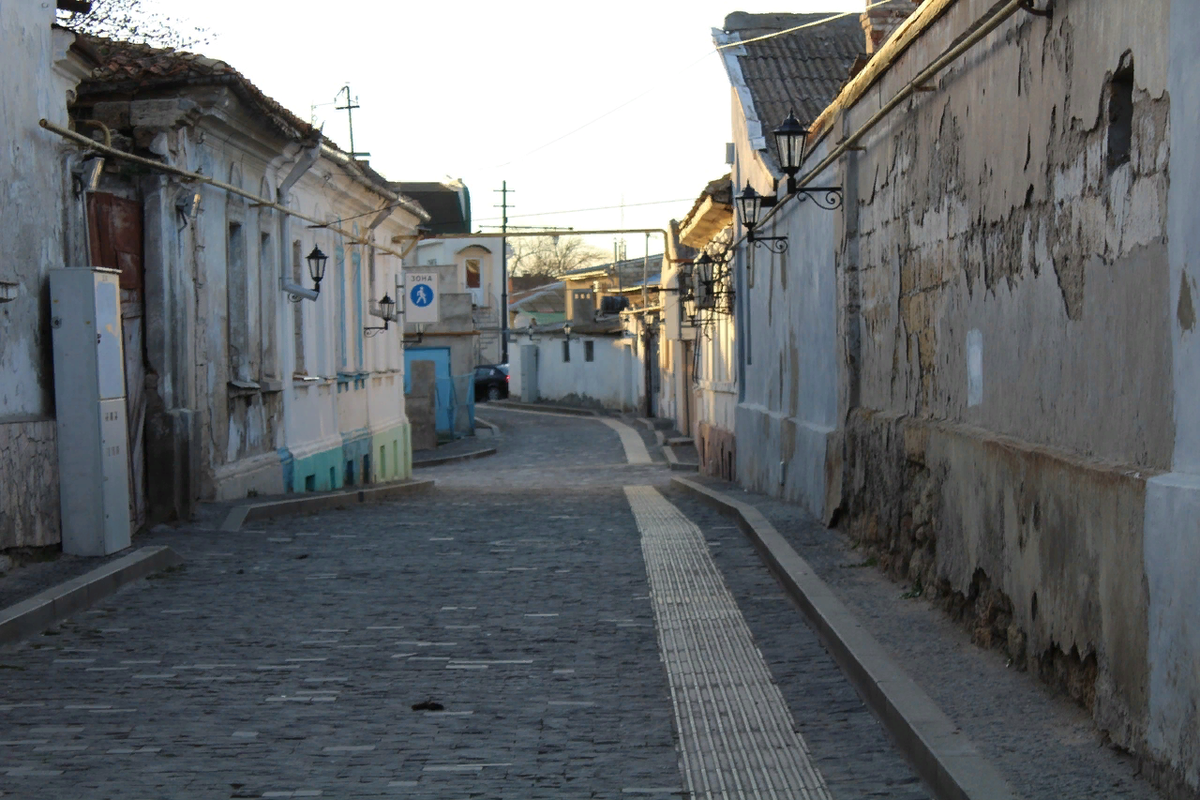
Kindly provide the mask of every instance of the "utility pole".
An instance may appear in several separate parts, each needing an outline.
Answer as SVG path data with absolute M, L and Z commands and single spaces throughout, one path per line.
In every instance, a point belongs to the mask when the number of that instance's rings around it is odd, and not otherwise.
M 502 363 L 508 364 L 508 297 L 507 240 L 505 236 L 508 229 L 508 211 L 509 205 L 507 199 L 508 192 L 506 179 L 499 190 L 493 190 L 502 194 L 502 203 L 498 206 L 502 209 L 501 240 L 502 292 L 500 312 L 501 312 L 501 357 Z
M 350 86 L 347 83 L 335 98 L 340 96 L 344 92 L 347 98 L 345 106 L 339 106 L 334 110 L 346 110 L 348 115 L 349 138 L 350 150 L 349 154 L 351 158 L 357 160 L 360 156 L 365 157 L 371 156 L 369 152 L 364 152 L 360 153 L 355 150 L 353 128 L 352 113 L 353 109 L 360 108 L 357 102 L 357 97 L 352 98 Z

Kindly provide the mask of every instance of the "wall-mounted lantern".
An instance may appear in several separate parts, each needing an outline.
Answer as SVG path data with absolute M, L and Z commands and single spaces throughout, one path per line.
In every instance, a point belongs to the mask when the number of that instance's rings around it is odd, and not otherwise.
M 363 327 L 364 336 L 371 337 L 389 329 L 389 321 L 396 319 L 395 315 L 396 303 L 389 295 L 385 294 L 378 304 L 378 309 L 377 316 L 381 317 L 384 321 L 383 326 Z
M 693 267 L 693 296 L 691 301 L 693 325 L 700 324 L 702 312 L 706 310 L 712 314 L 728 314 L 732 312 L 734 295 L 730 265 L 732 254 L 729 249 L 718 250 L 715 258 L 710 252 L 704 252 L 695 261 Z
M 328 256 L 323 253 L 316 244 L 311 252 L 306 258 L 308 266 L 310 277 L 314 281 L 313 291 L 319 293 L 320 283 L 324 277 L 326 264 Z
M 314 302 L 319 295 L 320 283 L 324 276 L 326 263 L 328 258 L 316 244 L 311 252 L 306 258 L 310 276 L 314 284 L 312 289 L 308 289 L 302 286 L 290 282 L 285 277 L 281 276 L 281 289 L 287 293 L 291 302 L 296 303 L 306 299 Z
M 17 296 L 18 283 L 0 280 L 0 303 L 6 303 L 15 300 Z
M 807 198 L 811 199 L 820 207 L 826 210 L 833 210 L 842 206 L 842 187 L 815 187 L 797 188 L 796 175 L 808 155 L 807 148 L 808 131 L 798 120 L 792 111 L 780 126 L 773 131 L 780 160 L 780 165 L 787 178 L 787 194 L 801 194 L 801 201 Z
M 788 241 L 786 236 L 767 236 L 755 235 L 754 230 L 758 222 L 765 200 L 748 182 L 742 193 L 737 196 L 736 202 L 743 224 L 747 230 L 746 240 L 753 245 L 764 245 L 772 252 L 779 254 L 785 253 L 788 249 Z M 769 199 L 774 202 L 774 196 Z

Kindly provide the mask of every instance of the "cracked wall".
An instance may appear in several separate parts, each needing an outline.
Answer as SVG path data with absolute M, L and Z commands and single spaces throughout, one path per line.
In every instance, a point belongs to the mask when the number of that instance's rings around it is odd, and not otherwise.
M 846 417 L 842 504 L 847 530 L 872 547 L 889 573 L 933 594 L 983 645 L 1005 648 L 1013 659 L 1087 706 L 1116 743 L 1143 754 L 1148 721 L 1148 604 L 1143 552 L 1146 479 L 1171 465 L 1175 439 L 1171 323 L 1191 313 L 1183 299 L 1173 305 L 1166 225 L 1171 107 L 1167 86 L 1167 9 L 1064 0 L 1050 21 L 1020 12 L 939 76 L 934 90 L 917 94 L 863 140 L 866 150 L 843 165 L 859 201 L 848 209 L 838 265 L 844 331 L 861 330 L 859 351 L 840 341 L 849 378 L 840 395 Z M 984 2 L 959 2 L 917 40 L 881 80 L 880 97 L 891 97 L 991 6 Z M 846 124 L 851 131 L 875 111 L 873 102 L 850 110 Z

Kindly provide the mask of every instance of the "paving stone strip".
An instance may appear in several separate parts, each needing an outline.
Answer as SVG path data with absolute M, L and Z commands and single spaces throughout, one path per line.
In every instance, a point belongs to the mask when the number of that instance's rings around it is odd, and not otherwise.
M 668 672 L 685 777 L 691 797 L 716 798 L 751 797 L 829 800 L 830 796 L 801 737 L 740 612 L 708 552 L 702 532 L 650 486 L 631 486 L 624 489 L 641 533 L 642 548 L 651 587 L 661 652 Z

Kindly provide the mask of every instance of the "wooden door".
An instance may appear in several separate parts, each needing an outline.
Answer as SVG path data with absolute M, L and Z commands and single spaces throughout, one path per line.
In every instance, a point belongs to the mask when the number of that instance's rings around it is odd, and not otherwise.
M 131 532 L 137 532 L 147 522 L 147 477 L 144 432 L 146 413 L 145 377 L 143 229 L 141 204 L 134 201 L 106 193 L 91 193 L 88 198 L 89 241 L 91 265 L 119 270 L 121 295 L 128 443 Z

